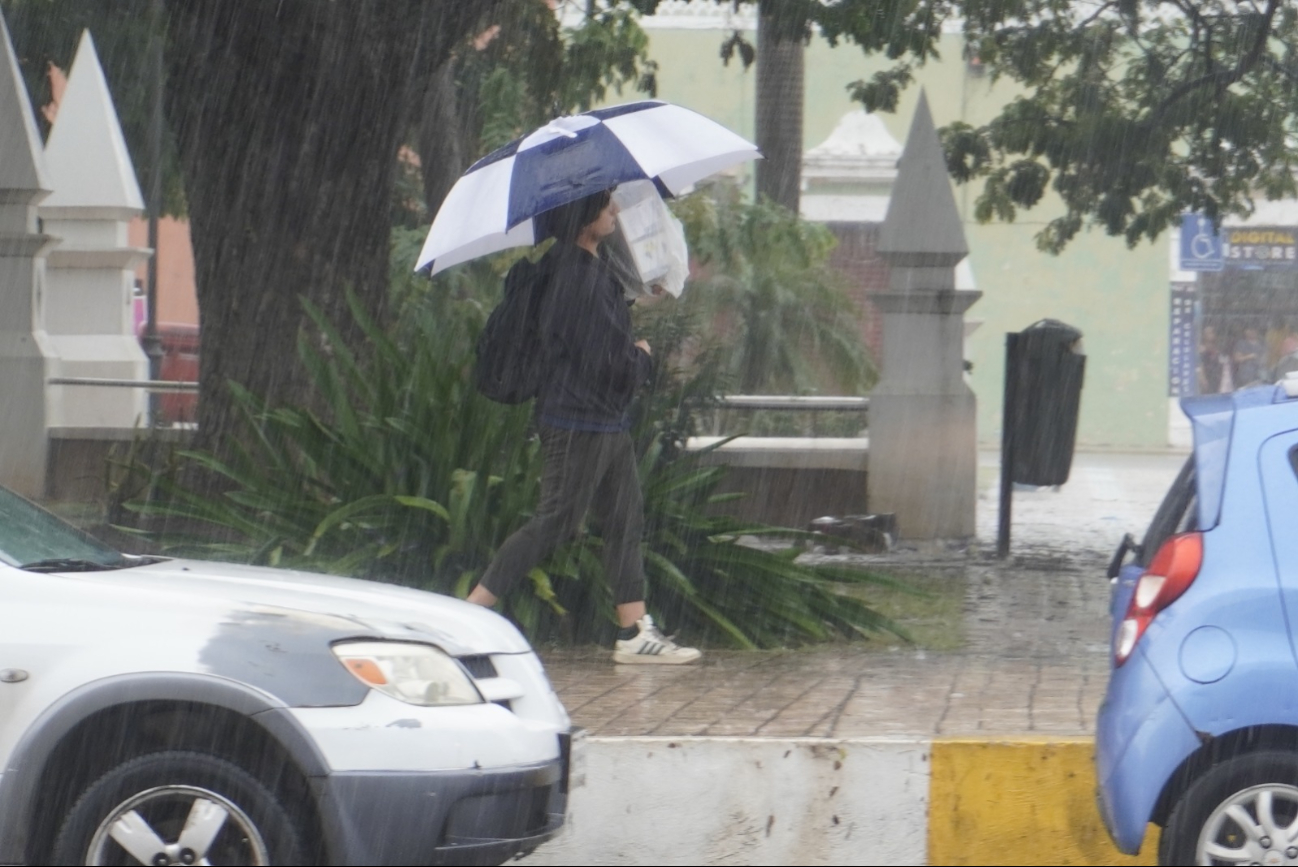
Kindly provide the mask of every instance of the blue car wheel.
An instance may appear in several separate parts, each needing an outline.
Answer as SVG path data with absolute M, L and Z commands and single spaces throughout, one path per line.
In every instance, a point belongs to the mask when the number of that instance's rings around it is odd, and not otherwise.
M 1165 865 L 1298 864 L 1298 755 L 1286 751 L 1271 750 L 1238 755 L 1215 766 L 1191 786 L 1174 809 L 1160 841 L 1159 863 Z

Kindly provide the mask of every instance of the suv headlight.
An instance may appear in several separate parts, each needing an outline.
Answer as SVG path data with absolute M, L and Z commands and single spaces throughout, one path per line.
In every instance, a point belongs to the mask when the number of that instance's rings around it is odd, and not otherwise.
M 404 702 L 421 706 L 452 706 L 484 703 L 484 700 L 469 676 L 455 659 L 429 645 L 397 642 L 365 641 L 336 644 L 332 648 L 334 654 L 351 673 L 368 686 Z

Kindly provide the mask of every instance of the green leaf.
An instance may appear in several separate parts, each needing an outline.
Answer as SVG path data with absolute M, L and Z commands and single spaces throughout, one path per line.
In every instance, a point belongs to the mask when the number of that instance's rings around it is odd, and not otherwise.
M 392 499 L 399 504 L 406 507 L 428 511 L 436 515 L 446 522 L 450 523 L 450 515 L 447 509 L 439 503 L 425 497 L 402 496 L 398 495 Z
M 568 613 L 559 602 L 554 592 L 549 576 L 541 568 L 534 568 L 528 572 L 528 577 L 532 584 L 534 594 L 539 598 L 549 604 L 552 610 L 561 616 Z
M 733 639 L 737 645 L 743 649 L 753 650 L 758 649 L 758 645 L 751 641 L 746 634 L 723 614 L 698 597 L 689 597 L 690 604 L 702 612 L 714 623 Z

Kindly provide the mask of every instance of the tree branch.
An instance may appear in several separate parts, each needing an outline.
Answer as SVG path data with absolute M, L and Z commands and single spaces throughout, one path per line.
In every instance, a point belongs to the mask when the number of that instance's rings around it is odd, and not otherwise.
M 1091 16 L 1075 25 L 1075 29 L 1083 29 L 1089 26 L 1106 11 L 1118 4 L 1111 1 L 1103 3 Z
M 1263 58 L 1263 63 L 1282 75 L 1293 80 L 1298 80 L 1298 70 L 1284 65 L 1270 56 Z
M 1231 69 L 1208 72 L 1196 79 L 1180 83 L 1151 113 L 1144 125 L 1149 126 L 1156 125 L 1175 103 L 1194 91 L 1210 85 L 1217 94 L 1239 81 L 1260 62 L 1268 38 L 1272 29 L 1274 16 L 1279 6 L 1279 0 L 1268 0 L 1267 10 L 1264 17 L 1264 25 L 1260 27 L 1253 44 Z
M 1201 14 L 1198 6 L 1188 0 L 1171 0 L 1173 6 L 1178 9 L 1192 21 L 1191 49 L 1189 53 L 1194 54 L 1193 47 L 1197 45 L 1203 47 L 1203 57 L 1205 69 L 1214 70 L 1216 63 L 1212 52 L 1213 38 L 1213 24 Z

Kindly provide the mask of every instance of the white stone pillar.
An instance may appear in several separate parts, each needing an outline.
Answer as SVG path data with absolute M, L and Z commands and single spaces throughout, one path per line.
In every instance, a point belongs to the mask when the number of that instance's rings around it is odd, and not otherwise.
M 941 148 L 926 99 L 922 94 L 901 158 L 887 214 L 880 230 L 878 252 L 890 265 L 889 291 L 870 296 L 883 314 L 881 380 L 870 395 L 868 501 L 872 513 L 896 513 L 899 537 L 919 540 L 972 538 L 976 533 L 976 400 L 963 375 L 964 313 L 982 293 L 956 289 L 956 265 L 969 253 Z
M 47 429 L 46 385 L 51 351 L 40 324 L 44 269 L 43 253 L 53 240 L 39 231 L 36 204 L 48 195 L 51 188 L 44 165 L 32 107 L 18 67 L 7 27 L 0 15 L 0 483 L 30 497 L 43 497 L 46 491 Z
M 68 80 L 45 151 L 45 163 L 54 192 L 39 207 L 45 228 L 61 242 L 48 256 L 44 325 L 55 357 L 55 377 L 148 380 L 148 361 L 135 334 L 132 310 L 135 265 L 146 259 L 150 250 L 128 246 L 128 221 L 144 212 L 144 204 L 102 69 L 89 31 L 83 33 Z M 128 428 L 147 425 L 147 393 L 141 389 L 94 386 L 51 386 L 50 425 L 57 432 L 69 428 Z

